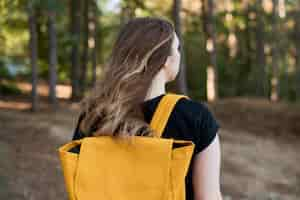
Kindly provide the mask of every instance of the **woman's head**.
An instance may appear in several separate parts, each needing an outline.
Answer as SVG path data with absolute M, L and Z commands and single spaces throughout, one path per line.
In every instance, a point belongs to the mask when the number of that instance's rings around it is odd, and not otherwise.
M 87 132 L 94 132 L 95 135 L 108 135 L 112 134 L 117 136 L 140 135 L 152 135 L 152 131 L 149 126 L 144 120 L 142 109 L 142 104 L 154 77 L 161 70 L 165 70 L 166 81 L 170 81 L 174 80 L 179 70 L 180 55 L 179 46 L 179 41 L 176 35 L 172 24 L 168 21 L 160 18 L 148 17 L 142 18 L 134 18 L 122 27 L 115 42 L 108 62 L 105 66 L 102 74 L 91 94 L 82 101 L 83 108 L 82 112 L 86 114 L 82 122 L 81 129 Z
M 180 53 L 177 51 L 179 43 L 178 39 L 172 24 L 168 21 L 158 18 L 147 17 L 143 18 L 135 18 L 128 22 L 120 31 L 112 51 L 111 58 L 112 65 L 121 66 L 128 64 L 133 73 L 140 73 L 140 76 L 144 76 L 153 77 L 157 72 L 163 68 L 167 70 L 167 74 L 172 75 L 167 81 L 170 81 L 174 79 L 179 69 L 179 65 Z M 127 73 L 129 78 L 131 74 L 125 71 L 124 70 L 123 74 Z

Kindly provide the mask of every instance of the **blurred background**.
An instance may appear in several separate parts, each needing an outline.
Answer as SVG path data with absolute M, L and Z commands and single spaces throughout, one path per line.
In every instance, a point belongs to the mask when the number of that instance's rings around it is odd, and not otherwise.
M 300 194 L 300 105 L 300 0 L 72 0 L 0 0 L 0 158 L 0 199 L 19 200 L 40 200 L 67 199 L 64 183 L 57 152 L 58 147 L 71 139 L 78 116 L 78 102 L 95 83 L 110 52 L 114 40 L 121 26 L 133 17 L 148 16 L 160 16 L 172 21 L 183 45 L 182 52 L 181 69 L 176 81 L 167 84 L 167 90 L 185 94 L 196 100 L 207 104 L 221 125 L 220 134 L 222 153 L 221 188 L 225 200 L 245 199 L 258 200 L 300 200 Z

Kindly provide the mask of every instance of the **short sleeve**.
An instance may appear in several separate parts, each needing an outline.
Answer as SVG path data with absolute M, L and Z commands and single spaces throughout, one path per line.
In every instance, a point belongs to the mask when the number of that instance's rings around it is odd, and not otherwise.
M 196 136 L 194 141 L 195 145 L 195 153 L 198 153 L 202 151 L 211 144 L 215 137 L 219 128 L 220 128 L 220 125 L 213 114 L 205 104 L 201 103 L 199 105 L 199 110 L 195 119 L 195 136 Z

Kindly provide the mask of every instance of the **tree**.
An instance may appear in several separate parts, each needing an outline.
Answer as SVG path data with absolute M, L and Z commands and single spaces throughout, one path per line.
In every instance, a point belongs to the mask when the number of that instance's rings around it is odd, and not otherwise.
M 203 27 L 206 39 L 206 48 L 209 58 L 209 63 L 207 67 L 207 100 L 211 102 L 212 101 L 214 101 L 218 99 L 218 87 L 217 82 L 218 78 L 217 69 L 217 63 L 216 42 L 215 30 L 214 21 L 214 1 L 212 0 L 203 0 L 202 3 L 202 9 Z
M 256 59 L 257 69 L 258 67 L 257 73 L 255 73 L 257 76 L 256 94 L 262 96 L 267 96 L 268 87 L 267 86 L 267 81 L 268 79 L 266 75 L 266 63 L 264 49 L 264 42 L 265 38 L 264 27 L 263 18 L 264 14 L 262 6 L 262 0 L 257 0 L 256 3 L 256 25 L 255 29 L 256 33 Z
M 91 39 L 93 42 L 91 46 L 91 51 L 92 69 L 92 85 L 94 86 L 96 82 L 96 78 L 97 60 L 97 55 L 99 52 L 97 51 L 101 50 L 101 46 L 98 42 L 102 41 L 102 36 L 101 31 L 99 27 L 99 23 L 97 19 L 100 14 L 100 11 L 97 6 L 95 2 L 93 0 L 92 4 L 91 17 L 91 22 L 90 20 L 91 25 L 90 29 L 91 33 Z M 98 34 L 99 32 L 100 34 L 100 35 Z M 100 39 L 97 38 L 100 37 Z
M 295 79 L 296 88 L 296 92 L 297 100 L 299 100 L 300 98 L 300 2 L 298 1 L 296 5 L 296 11 L 294 15 L 295 25 L 294 31 L 295 49 L 296 50 L 295 54 L 295 58 L 296 62 L 295 61 L 296 66 L 296 70 L 295 74 L 296 80 Z
M 130 19 L 135 17 L 136 15 L 135 16 L 135 11 L 137 7 L 137 4 L 138 0 L 134 1 L 133 0 L 129 1 L 122 1 L 121 6 L 121 15 L 120 20 L 121 18 L 121 24 L 123 24 L 127 23 Z
M 81 4 L 81 0 L 76 0 L 78 1 L 73 0 L 75 1 L 70 1 L 71 7 L 70 11 L 71 15 L 71 37 L 72 41 L 71 60 L 71 81 L 72 89 L 71 100 L 75 100 L 79 99 L 80 95 L 79 78 L 80 78 L 79 73 L 80 75 L 80 64 L 79 60 L 80 52 L 80 34 Z
M 181 56 L 180 65 L 180 69 L 177 81 L 178 89 L 179 87 L 180 92 L 186 95 L 188 95 L 188 90 L 186 78 L 186 71 L 185 56 L 183 47 L 184 45 L 184 41 L 182 37 L 181 26 L 181 20 L 180 16 L 181 6 L 181 0 L 174 0 L 173 3 L 173 7 L 172 11 L 174 24 L 175 24 L 175 32 L 176 32 L 179 39 L 180 45 L 181 46 L 180 51 Z
M 55 18 L 56 14 L 55 11 L 48 11 L 48 20 L 47 25 L 48 29 L 49 41 L 49 100 L 55 108 L 57 103 L 56 95 L 56 91 L 57 73 L 57 69 L 56 71 L 57 65 L 57 40 L 55 22 Z
M 36 17 L 35 6 L 33 2 L 29 1 L 28 4 L 28 18 L 30 37 L 29 45 L 30 53 L 30 59 L 32 75 L 31 78 L 32 87 L 31 92 L 31 104 L 32 102 L 31 110 L 35 112 L 38 108 L 38 96 L 37 89 L 38 73 L 38 69 L 37 63 L 38 55 L 37 42 L 38 38 L 37 33 L 37 24 Z
M 90 1 L 91 0 L 84 0 L 83 3 L 83 45 L 82 60 L 81 64 L 82 64 L 80 76 L 80 78 L 81 76 L 80 81 L 81 79 L 80 88 L 82 94 L 84 92 L 86 88 L 87 74 L 89 55 L 89 37 L 90 33 L 89 29 L 90 23 L 89 11 L 90 5 L 89 7 Z
M 252 52 L 251 43 L 251 29 L 252 29 L 250 21 L 250 13 L 252 12 L 252 8 L 250 4 L 249 0 L 244 0 L 243 3 L 244 3 L 245 21 L 245 28 L 246 46 L 246 52 L 244 58 L 245 56 L 246 61 L 245 63 L 250 66 L 252 66 L 252 61 L 251 56 Z
M 227 44 L 229 48 L 229 54 L 230 58 L 234 58 L 236 55 L 238 51 L 238 44 L 235 32 L 235 25 L 233 16 L 233 12 L 234 6 L 232 0 L 226 0 L 225 3 L 225 8 L 226 12 L 225 19 L 226 22 L 228 27 L 229 35 L 227 40 Z
M 273 4 L 272 17 L 272 33 L 273 31 L 272 40 L 272 67 L 271 90 L 271 101 L 278 101 L 279 99 L 279 51 L 278 46 L 277 44 L 279 40 L 278 35 L 279 31 L 278 20 L 278 0 L 272 0 Z

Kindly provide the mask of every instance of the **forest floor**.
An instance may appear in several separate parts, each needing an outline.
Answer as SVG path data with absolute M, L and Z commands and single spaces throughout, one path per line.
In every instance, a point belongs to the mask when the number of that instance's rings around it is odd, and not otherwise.
M 300 107 L 296 105 L 290 105 L 282 103 L 272 104 L 265 100 L 257 99 L 233 98 L 222 100 L 209 106 L 222 126 L 219 132 L 222 151 L 222 157 L 221 186 L 224 200 L 300 200 Z M 67 199 L 64 186 L 63 178 L 58 157 L 57 148 L 71 139 L 78 113 L 78 105 L 61 99 L 59 108 L 55 111 L 47 106 L 45 97 L 41 98 L 41 111 L 34 113 L 28 111 L 29 99 L 22 97 L 1 97 L 0 102 L 0 158 L 0 199 L 15 200 L 42 200 Z

